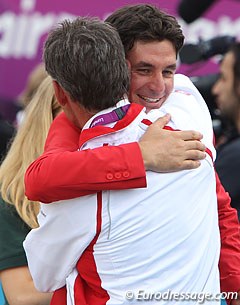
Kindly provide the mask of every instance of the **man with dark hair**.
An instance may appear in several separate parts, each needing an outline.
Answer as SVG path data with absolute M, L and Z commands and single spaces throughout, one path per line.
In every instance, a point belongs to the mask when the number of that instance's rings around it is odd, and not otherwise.
M 33 200 L 48 202 L 72 198 L 103 190 L 136 188 L 146 186 L 145 170 L 152 170 L 164 172 L 196 167 L 199 161 L 191 160 L 203 157 L 201 152 L 193 149 L 199 146 L 200 141 L 182 141 L 189 138 L 189 134 L 160 129 L 164 125 L 158 121 L 149 128 L 138 144 L 133 143 L 116 146 L 105 146 L 91 150 L 75 152 L 78 147 L 78 135 L 80 130 L 71 125 L 64 115 L 57 118 L 54 122 L 47 141 L 45 153 L 30 166 L 26 174 L 26 195 Z M 129 95 L 139 102 L 152 108 L 158 105 L 169 93 L 173 84 L 173 75 L 175 71 L 177 44 L 180 48 L 182 37 L 182 33 L 174 17 L 167 17 L 168 23 L 161 19 L 163 13 L 153 6 L 149 5 L 135 5 L 122 8 L 113 13 L 107 20 L 112 22 L 119 32 L 127 52 L 126 57 L 131 67 L 131 79 Z M 216 175 L 217 182 L 216 186 L 218 201 L 219 222 L 221 237 L 221 254 L 220 259 L 221 291 L 239 291 L 240 281 L 239 226 L 236 213 L 230 206 L 230 200 Z M 168 39 L 177 39 L 171 37 L 163 41 L 162 27 L 167 32 L 174 30 L 173 25 L 177 27 L 179 39 L 177 43 L 171 46 Z M 91 179 L 94 171 L 94 181 Z M 122 22 L 117 22 L 119 17 Z
M 106 189 L 113 189 L 139 187 L 146 187 L 145 170 L 153 170 L 159 172 L 165 172 L 196 168 L 201 165 L 199 160 L 205 158 L 204 147 L 200 142 L 201 136 L 197 131 L 180 131 L 173 133 L 161 128 L 169 121 L 167 117 L 153 124 L 152 129 L 146 133 L 144 138 L 137 143 L 133 143 L 110 148 L 106 147 L 98 148 L 92 152 L 66 153 L 66 149 L 75 150 L 76 143 L 65 143 L 66 147 L 60 147 L 50 134 L 47 144 L 45 154 L 32 164 L 26 174 L 26 195 L 33 200 L 39 200 L 43 202 L 51 202 L 59 199 L 59 195 L 56 191 L 57 181 L 53 181 L 51 172 L 58 172 L 61 179 L 67 179 L 59 184 L 69 185 L 71 180 L 65 173 L 68 168 L 72 168 L 76 178 L 71 190 L 64 190 L 62 200 L 74 196 L 79 196 L 79 189 L 84 194 L 88 191 L 96 191 Z M 157 10 L 151 5 L 140 6 L 132 6 L 127 16 L 123 18 L 122 30 L 120 36 L 123 41 L 128 62 L 131 67 L 131 81 L 129 93 L 130 101 L 138 102 L 148 108 L 158 108 L 167 98 L 172 91 L 173 79 L 176 68 L 176 56 L 183 43 L 183 34 L 175 18 Z M 145 66 L 142 60 L 137 66 L 132 61 L 137 59 L 130 55 L 134 52 L 133 44 L 142 47 L 146 47 L 140 55 L 146 51 L 146 58 L 156 42 L 161 42 L 160 48 L 167 46 L 160 55 L 166 57 L 165 62 L 160 63 L 157 67 Z M 69 138 L 66 134 L 66 139 L 70 138 L 71 131 L 68 123 L 63 116 L 55 121 L 56 131 L 60 126 L 65 130 L 65 134 L 69 131 Z M 136 28 L 134 24 L 141 14 L 147 13 L 146 23 L 151 20 L 151 14 L 157 14 L 154 18 L 150 31 L 146 31 L 148 27 L 142 16 L 142 23 L 136 24 Z M 87 174 L 93 170 L 98 172 L 95 183 L 91 182 L 92 177 Z M 68 72 L 68 63 L 62 63 L 64 71 Z M 121 11 L 127 13 L 129 7 L 125 7 Z M 136 10 L 141 10 L 132 21 Z M 53 148 L 57 154 L 49 154 Z M 120 176 L 115 177 L 115 173 L 121 173 Z M 113 16 L 119 17 L 117 11 Z M 90 168 L 92 164 L 96 164 L 94 168 Z M 170 59 L 168 52 L 171 47 Z M 107 20 L 111 22 L 111 15 Z M 150 46 L 145 42 L 152 42 Z M 116 17 L 113 24 L 115 28 Z M 58 136 L 62 138 L 61 131 Z M 163 29 L 167 33 L 162 33 Z M 137 27 L 141 26 L 140 31 Z M 65 122 L 68 126 L 64 127 Z M 78 167 L 74 166 L 77 162 Z M 75 129 L 76 133 L 80 131 Z M 60 162 L 62 166 L 58 167 Z
M 225 55 L 220 65 L 220 76 L 218 80 L 215 84 L 212 89 L 213 94 L 216 96 L 216 102 L 223 118 L 228 120 L 230 126 L 224 132 L 226 138 L 224 143 L 218 147 L 218 155 L 216 161 L 216 169 L 224 187 L 229 193 L 231 197 L 231 206 L 237 209 L 239 218 L 240 220 L 240 184 L 239 180 L 240 164 L 239 152 L 240 148 L 240 42 L 233 45 Z
M 158 109 L 170 94 L 173 88 L 173 82 L 176 69 L 176 61 L 177 55 L 183 44 L 184 38 L 181 28 L 176 19 L 151 5 L 135 5 L 131 6 L 126 6 L 116 11 L 105 20 L 117 29 L 123 44 L 125 50 L 126 58 L 131 67 L 131 81 L 129 93 L 129 97 L 130 101 L 138 103 L 144 106 L 148 109 Z
M 173 77 L 176 66 L 176 48 L 171 44 L 169 44 L 167 39 L 161 41 L 152 39 L 154 40 L 135 41 L 133 47 L 127 55 L 132 70 L 131 77 L 132 83 L 130 87 L 130 97 L 132 92 L 139 100 L 142 103 L 149 109 L 161 106 L 171 92 L 170 88 L 173 84 Z M 76 195 L 88 194 L 92 191 L 86 187 L 87 191 L 85 192 L 77 190 L 79 180 L 75 170 L 74 173 L 70 173 L 71 177 L 63 178 L 65 186 L 72 184 L 74 175 L 78 180 L 75 186 L 69 186 L 69 189 L 64 188 L 64 193 L 57 187 L 57 191 L 48 196 L 48 193 L 44 198 L 51 202 L 54 195 L 56 199 L 63 199 L 76 197 Z M 224 262 L 224 268 L 227 270 L 223 274 L 225 279 L 228 274 L 228 265 L 232 268 L 233 264 L 238 262 L 239 259 L 237 247 L 238 243 L 238 228 L 236 222 L 236 228 L 235 233 L 229 238 L 224 238 L 223 247 L 227 247 L 230 243 L 234 253 L 231 261 Z M 224 204 L 229 203 L 229 199 L 225 195 L 224 191 L 218 181 L 217 184 L 218 198 L 221 203 L 221 207 L 219 207 L 222 216 L 223 210 L 225 213 L 225 223 L 230 222 L 233 228 L 235 214 Z M 114 173 L 114 175 L 108 171 L 107 179 L 112 180 L 119 180 L 130 173 L 122 170 Z M 137 61 L 138 57 L 141 57 L 146 53 L 142 51 L 147 51 L 149 56 L 146 56 L 146 60 Z M 51 135 L 47 148 L 56 149 L 56 142 L 50 146 Z M 55 179 L 53 187 L 58 186 L 62 177 Z M 165 58 L 166 62 L 159 63 L 159 58 Z M 151 6 L 147 6 L 150 11 L 154 12 L 154 8 Z M 181 91 L 181 86 L 185 84 L 180 82 L 178 90 Z M 117 185 L 111 182 L 109 188 Z M 44 159 L 40 159 L 36 164 L 40 164 Z M 34 165 L 29 172 L 30 175 L 34 168 Z M 162 84 L 162 94 L 159 88 Z M 220 227 L 223 220 L 221 217 L 220 222 Z M 227 227 L 225 225 L 225 231 L 228 231 Z M 128 6 L 127 10 L 132 10 Z M 221 258 L 224 260 L 225 254 Z M 236 274 L 232 278 L 236 279 Z M 235 287 L 240 287 L 236 283 Z M 159 43 L 161 47 L 157 48 Z M 46 153 L 44 158 L 48 157 Z M 157 14 L 158 21 L 159 23 L 159 17 Z M 157 50 L 155 54 L 153 50 Z M 150 63 L 148 58 L 150 55 Z M 92 172 L 88 173 L 92 176 Z M 158 59 L 158 62 L 153 61 Z M 143 22 L 144 24 L 144 18 L 142 18 Z M 100 190 L 101 186 L 97 189 Z M 136 58 L 136 64 L 134 61 Z
M 66 284 L 68 304 L 83 304 L 78 298 L 85 299 L 87 304 L 97 304 L 109 301 L 113 304 L 129 302 L 125 297 L 127 290 L 135 291 L 151 289 L 155 292 L 171 292 L 209 293 L 213 296 L 220 292 L 218 264 L 220 244 L 217 212 L 216 183 L 213 162 L 215 155 L 215 150 L 212 142 L 213 134 L 209 112 L 200 94 L 186 77 L 179 74 L 176 78 L 176 87 L 183 90 L 172 90 L 174 73 L 176 66 L 176 51 L 171 42 L 164 40 L 160 42 L 162 48 L 168 51 L 167 92 L 163 96 L 156 98 L 138 95 L 147 105 L 130 104 L 124 96 L 127 92 L 129 79 L 123 46 L 117 31 L 108 24 L 95 19 L 79 18 L 73 21 L 64 21 L 61 25 L 50 32 L 44 48 L 44 58 L 46 69 L 54 80 L 55 93 L 68 118 L 82 130 L 79 142 L 79 150 L 93 149 L 103 145 L 116 145 L 128 142 L 138 141 L 151 123 L 168 111 L 172 113 L 172 118 L 167 127 L 173 130 L 186 130 L 193 127 L 203 133 L 203 142 L 206 146 L 208 155 L 199 168 L 192 171 L 183 171 L 160 174 L 147 171 L 148 189 L 142 189 L 100 192 L 75 199 L 42 206 L 39 221 L 40 227 L 29 234 L 25 242 L 25 246 L 30 268 L 36 287 L 43 291 L 57 290 Z M 176 271 L 179 266 L 185 266 L 185 270 L 181 272 Z M 154 57 L 151 53 L 151 64 L 154 68 Z M 152 109 L 148 104 L 156 106 L 162 110 Z M 144 70 L 143 77 L 150 77 Z M 174 197 L 173 189 L 179 190 Z M 82 283 L 84 283 L 84 294 L 82 294 Z M 192 190 L 190 197 L 189 183 Z M 166 279 L 165 270 L 169 271 Z M 56 243 L 52 252 L 52 244 Z M 67 70 L 63 68 L 68 63 Z M 185 214 L 182 218 L 182 209 Z M 145 109 L 149 112 L 146 116 Z

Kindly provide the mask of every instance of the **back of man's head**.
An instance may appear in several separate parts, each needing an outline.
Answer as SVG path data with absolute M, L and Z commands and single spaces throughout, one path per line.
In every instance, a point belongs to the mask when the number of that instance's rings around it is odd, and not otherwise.
M 168 40 L 171 41 L 176 50 L 176 55 L 182 47 L 184 41 L 184 37 L 181 29 L 175 17 L 171 16 L 160 10 L 155 6 L 147 4 L 140 4 L 138 5 L 128 5 L 121 8 L 112 13 L 105 21 L 109 23 L 116 28 L 119 34 L 121 39 L 124 46 L 126 56 L 133 46 L 135 41 L 139 41 L 138 40 L 147 42 Z
M 96 18 L 80 17 L 72 21 L 65 20 L 57 27 L 50 32 L 46 41 L 44 49 L 44 59 L 47 72 L 51 75 L 54 80 L 68 93 L 72 100 L 79 103 L 89 110 L 101 110 L 109 107 L 115 105 L 120 98 L 128 91 L 129 81 L 128 68 L 125 60 L 125 56 L 123 47 L 117 31 L 111 26 Z

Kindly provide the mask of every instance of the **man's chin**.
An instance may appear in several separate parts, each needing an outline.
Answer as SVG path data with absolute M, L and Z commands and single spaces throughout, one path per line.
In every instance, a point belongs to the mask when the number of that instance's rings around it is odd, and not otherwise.
M 164 101 L 158 101 L 160 102 L 152 103 L 148 103 L 146 102 L 144 106 L 145 107 L 147 112 L 149 112 L 149 111 L 154 109 L 158 109 L 162 106 L 163 102 Z
M 167 99 L 162 99 L 157 102 L 147 102 L 146 100 L 142 99 L 137 96 L 132 99 L 130 99 L 130 102 L 133 102 L 141 105 L 146 108 L 147 113 L 148 112 L 153 109 L 159 109 L 165 101 Z

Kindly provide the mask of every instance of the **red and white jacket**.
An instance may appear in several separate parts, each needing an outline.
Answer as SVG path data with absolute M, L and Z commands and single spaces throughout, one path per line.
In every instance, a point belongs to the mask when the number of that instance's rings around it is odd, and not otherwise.
M 219 283 L 218 264 L 220 247 L 217 210 L 216 183 L 213 163 L 215 156 L 215 150 L 212 143 L 213 135 L 210 116 L 207 107 L 196 89 L 188 84 L 189 80 L 179 76 L 183 86 L 176 89 L 160 110 L 151 111 L 146 115 L 141 106 L 132 104 L 124 118 L 116 123 L 89 128 L 95 117 L 88 122 L 81 134 L 79 143 L 80 149 L 90 149 L 103 145 L 118 145 L 125 142 L 138 141 L 149 123 L 154 121 L 165 113 L 171 113 L 172 119 L 167 128 L 185 130 L 192 129 L 199 130 L 203 135 L 203 141 L 207 148 L 207 157 L 199 168 L 194 170 L 163 174 L 147 172 L 147 188 L 130 190 L 100 192 L 83 197 L 42 206 L 39 218 L 40 228 L 33 230 L 28 236 L 24 244 L 29 262 L 29 267 L 37 288 L 43 291 L 50 291 L 58 289 L 66 284 L 67 288 L 67 304 L 123 304 L 130 302 L 125 297 L 129 289 L 137 296 L 140 289 L 147 293 L 172 291 L 177 293 L 182 292 L 192 293 L 196 292 L 216 295 L 219 291 Z M 189 87 L 187 92 L 184 84 Z M 91 172 L 93 178 L 96 172 Z
M 54 121 L 51 127 L 46 144 L 44 154 L 29 166 L 25 176 L 26 195 L 33 200 L 45 202 L 49 202 L 82 196 L 102 190 L 136 188 L 146 187 L 146 179 L 144 165 L 139 147 L 136 142 L 115 146 L 104 146 L 98 149 L 81 151 L 80 154 L 77 150 L 80 130 L 73 125 L 66 117 L 63 112 Z M 216 174 L 216 188 L 218 204 L 218 212 L 221 241 L 221 249 L 219 265 L 221 284 L 221 291 L 235 291 L 239 290 L 240 284 L 240 252 L 239 225 L 236 210 L 230 207 L 230 199 L 220 182 Z M 60 289 L 54 294 L 53 303 L 59 305 L 65 304 L 65 297 L 66 293 L 65 289 Z M 92 175 L 94 171 L 94 182 Z

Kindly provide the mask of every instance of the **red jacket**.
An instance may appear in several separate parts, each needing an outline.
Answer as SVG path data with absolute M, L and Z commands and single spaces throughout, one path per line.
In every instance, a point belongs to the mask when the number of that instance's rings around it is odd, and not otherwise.
M 141 152 L 137 143 L 131 143 L 118 146 L 105 146 L 96 149 L 83 151 L 77 151 L 80 130 L 67 120 L 63 112 L 54 121 L 50 129 L 49 135 L 46 144 L 44 154 L 29 166 L 25 176 L 26 194 L 29 199 L 47 203 L 55 201 L 73 198 L 92 193 L 101 190 L 107 190 L 146 187 L 146 182 L 145 171 L 143 162 Z M 219 265 L 221 282 L 221 291 L 228 292 L 240 291 L 240 251 L 239 224 L 236 210 L 230 207 L 230 197 L 225 191 L 217 175 L 216 187 L 218 202 L 219 223 L 221 238 L 221 252 Z

